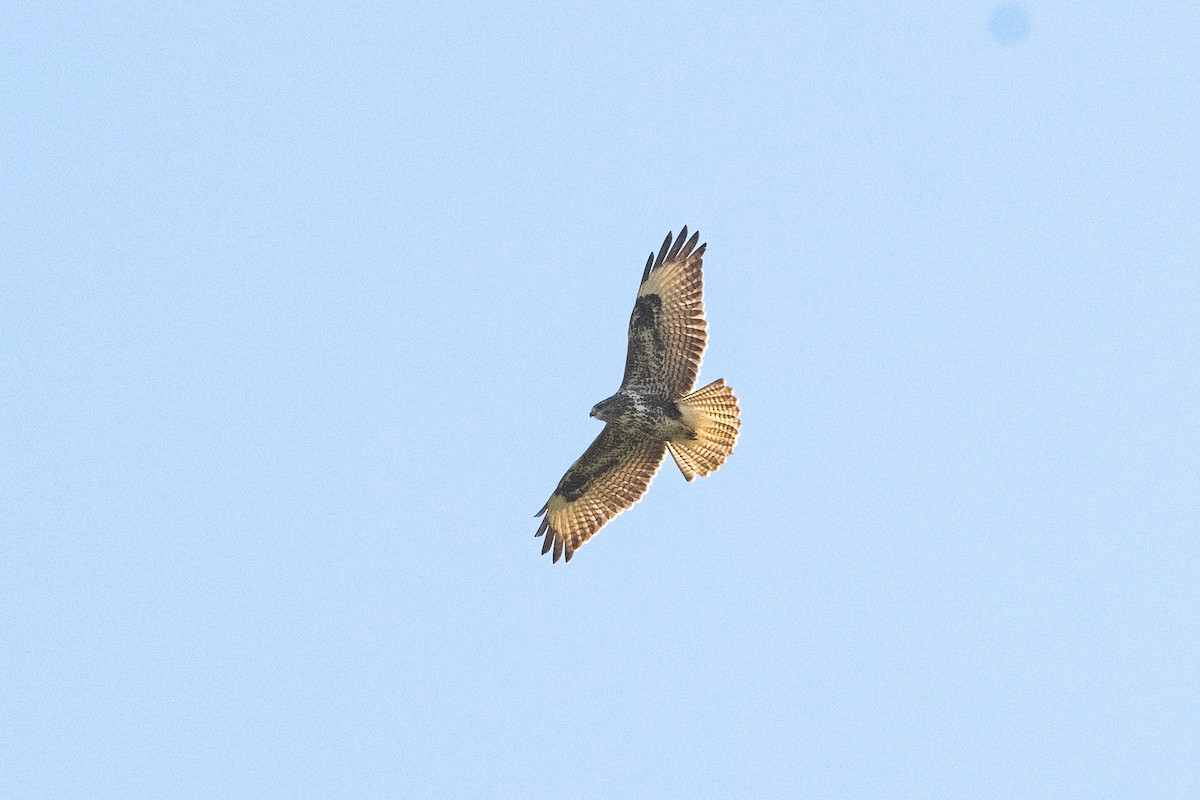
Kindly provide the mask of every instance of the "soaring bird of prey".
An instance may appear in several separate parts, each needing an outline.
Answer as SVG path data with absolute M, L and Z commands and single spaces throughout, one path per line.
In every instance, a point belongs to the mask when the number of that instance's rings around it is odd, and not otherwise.
M 542 553 L 552 550 L 554 563 L 564 554 L 568 562 L 577 549 L 609 521 L 642 498 L 668 450 L 687 481 L 717 470 L 733 450 L 740 425 L 738 401 L 722 378 L 693 392 L 707 338 L 702 296 L 702 259 L 707 244 L 698 245 L 698 232 L 689 239 L 686 226 L 677 238 L 667 235 L 656 257 L 653 251 L 645 265 L 629 327 L 625 372 L 619 391 L 594 406 L 590 415 L 605 422 L 605 428 L 567 472 L 537 516 L 544 516 L 535 536 L 545 536 Z

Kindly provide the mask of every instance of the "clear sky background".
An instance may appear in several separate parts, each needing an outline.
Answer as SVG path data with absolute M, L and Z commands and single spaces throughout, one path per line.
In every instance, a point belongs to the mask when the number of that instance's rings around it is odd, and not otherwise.
M 160 4 L 4 3 L 0 19 L 0 796 L 7 798 L 479 797 L 1168 798 L 1200 797 L 1200 62 L 1196 3 L 795 3 L 760 5 L 262 3 Z M 620 382 L 629 314 L 646 254 L 685 223 L 707 240 L 706 297 L 712 336 L 700 379 L 727 378 L 742 399 L 743 436 L 724 469 L 689 486 L 668 461 L 646 497 L 562 565 L 540 556 L 534 514 L 601 426 L 587 412 Z

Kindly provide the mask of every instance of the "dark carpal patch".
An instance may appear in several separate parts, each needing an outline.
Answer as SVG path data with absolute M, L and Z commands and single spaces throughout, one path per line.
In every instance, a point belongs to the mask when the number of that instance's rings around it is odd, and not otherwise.
M 657 294 L 651 294 L 637 299 L 630 328 L 630 341 L 631 351 L 636 348 L 642 361 L 641 368 L 652 374 L 660 373 L 665 349 L 665 344 L 660 324 L 662 300 Z
M 568 502 L 574 501 L 585 494 L 591 481 L 591 475 L 580 469 L 571 469 L 564 476 L 559 485 L 557 492 Z
M 657 321 L 661 314 L 662 301 L 660 296 L 656 294 L 649 294 L 639 298 L 636 302 L 633 314 L 633 328 L 640 338 L 645 334 L 649 334 L 652 338 L 656 349 L 661 349 L 663 345 L 662 335 Z

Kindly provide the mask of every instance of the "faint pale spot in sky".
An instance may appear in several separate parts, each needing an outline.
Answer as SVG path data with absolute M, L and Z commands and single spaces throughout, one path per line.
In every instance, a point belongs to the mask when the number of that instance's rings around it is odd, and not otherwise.
M 989 29 L 995 39 L 1002 44 L 1009 45 L 1015 45 L 1025 40 L 1030 32 L 1032 22 L 1030 14 L 1020 3 L 1006 3 L 995 8 L 990 16 L 988 24 Z

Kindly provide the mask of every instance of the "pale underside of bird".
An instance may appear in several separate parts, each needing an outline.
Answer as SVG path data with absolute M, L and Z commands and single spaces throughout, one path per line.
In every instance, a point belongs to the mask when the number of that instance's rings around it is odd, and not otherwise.
M 641 499 L 668 451 L 687 481 L 717 470 L 733 450 L 740 426 L 738 401 L 721 378 L 693 392 L 707 338 L 702 295 L 702 265 L 706 244 L 697 245 L 699 233 L 690 236 L 685 226 L 676 239 L 669 232 L 656 257 L 653 251 L 645 265 L 629 327 L 625 372 L 618 392 L 594 406 L 591 415 L 607 423 L 601 433 L 569 469 L 537 516 L 544 516 L 535 536 L 545 536 L 542 553 L 553 551 L 554 562 L 564 555 L 568 562 L 576 550 L 609 521 Z

